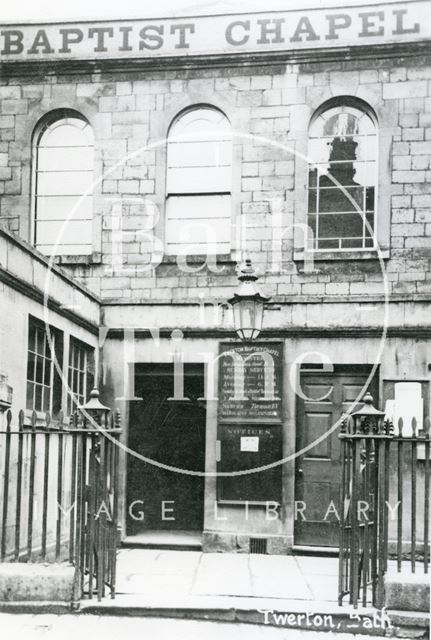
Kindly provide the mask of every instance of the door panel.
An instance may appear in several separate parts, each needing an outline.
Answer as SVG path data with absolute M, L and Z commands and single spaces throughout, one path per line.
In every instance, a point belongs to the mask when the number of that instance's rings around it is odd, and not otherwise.
M 338 526 L 339 498 L 341 470 L 339 427 L 330 433 L 331 429 L 357 398 L 368 377 L 367 373 L 352 374 L 339 372 L 332 373 L 304 373 L 301 377 L 301 388 L 307 400 L 298 397 L 296 445 L 299 455 L 296 461 L 295 499 L 306 505 L 301 517 L 302 504 L 298 505 L 295 527 L 295 544 L 315 546 L 337 546 L 339 530 Z M 376 401 L 376 379 L 368 387 Z M 320 438 L 315 445 L 303 453 L 299 452 Z

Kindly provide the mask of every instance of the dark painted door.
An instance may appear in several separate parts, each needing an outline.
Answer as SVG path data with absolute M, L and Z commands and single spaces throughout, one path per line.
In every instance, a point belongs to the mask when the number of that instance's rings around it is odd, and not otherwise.
M 178 469 L 173 471 L 147 463 L 128 453 L 127 476 L 127 535 L 134 535 L 150 530 L 169 530 L 202 531 L 203 525 L 204 477 L 184 473 L 184 470 L 204 472 L 205 462 L 206 407 L 204 401 L 198 399 L 204 397 L 204 365 L 185 365 L 184 376 L 184 397 L 190 400 L 174 400 L 173 368 L 165 365 L 136 366 L 135 394 L 143 400 L 131 402 L 129 424 L 129 447 L 134 451 L 161 464 Z
M 334 373 L 304 373 L 301 377 L 301 390 L 307 400 L 298 397 L 296 447 L 297 453 L 322 437 L 313 447 L 296 458 L 296 477 L 295 497 L 296 501 L 295 538 L 295 545 L 318 546 L 338 546 L 339 524 L 338 520 L 341 471 L 339 428 L 326 435 L 357 398 L 368 377 L 366 372 L 335 371 Z M 374 379 L 368 387 L 376 402 L 377 389 Z

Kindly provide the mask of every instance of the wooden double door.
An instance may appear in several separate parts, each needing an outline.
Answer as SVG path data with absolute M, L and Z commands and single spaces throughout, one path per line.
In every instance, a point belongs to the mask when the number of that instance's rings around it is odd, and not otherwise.
M 305 546 L 338 547 L 340 506 L 341 460 L 341 452 L 339 436 L 340 428 L 333 428 L 343 415 L 354 404 L 356 409 L 361 406 L 360 400 L 364 394 L 362 390 L 367 382 L 370 371 L 359 368 L 335 368 L 334 372 L 304 372 L 301 376 L 301 392 L 304 397 L 297 396 L 297 408 L 295 494 L 295 520 L 294 535 L 295 545 Z M 376 375 L 367 386 L 377 404 L 378 385 Z

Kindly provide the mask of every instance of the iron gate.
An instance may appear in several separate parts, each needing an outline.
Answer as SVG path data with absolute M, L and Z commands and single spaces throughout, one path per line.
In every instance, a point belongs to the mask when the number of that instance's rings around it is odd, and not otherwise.
M 384 419 L 382 412 L 378 412 L 372 405 L 372 398 L 368 394 L 364 399 L 366 409 L 344 419 L 340 434 L 342 463 L 338 599 L 340 606 L 347 595 L 354 606 L 371 604 L 379 608 L 384 607 L 384 578 L 390 560 L 394 565 L 394 570 L 400 572 L 406 567 L 413 572 L 421 570 L 428 573 L 430 551 L 429 547 L 430 447 L 430 419 L 425 419 L 423 428 L 419 434 L 415 417 L 408 426 L 399 418 L 396 436 L 392 424 Z M 393 521 L 389 527 L 390 514 Z M 418 533 L 422 539 L 418 544 Z M 408 435 L 403 435 L 408 428 Z
M 60 413 L 54 421 L 48 413 L 42 421 L 34 412 L 28 421 L 23 410 L 19 413 L 17 426 L 13 425 L 12 413 L 8 411 L 5 417 L 5 428 L 0 433 L 0 497 L 2 501 L 0 535 L 0 562 L 68 562 L 75 567 L 75 573 L 73 601 L 76 605 L 82 597 L 102 599 L 108 591 L 111 597 L 115 597 L 116 563 L 118 536 L 118 443 L 121 431 L 119 413 L 107 416 L 98 424 L 76 412 L 66 426 Z

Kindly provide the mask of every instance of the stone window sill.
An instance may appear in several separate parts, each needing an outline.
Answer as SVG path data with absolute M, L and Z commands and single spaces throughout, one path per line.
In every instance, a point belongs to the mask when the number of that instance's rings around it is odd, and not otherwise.
M 208 256 L 204 254 L 200 255 L 187 255 L 187 264 L 201 264 L 208 260 Z M 231 254 L 220 254 L 215 256 L 217 264 L 234 264 L 237 262 L 233 258 Z M 169 265 L 178 264 L 178 255 L 165 255 L 160 265 Z
M 390 258 L 390 253 L 389 249 L 383 249 L 379 251 L 375 250 L 363 250 L 351 251 L 347 250 L 337 251 L 312 251 L 308 252 L 302 251 L 294 251 L 294 261 L 302 262 L 306 260 L 315 262 L 320 261 L 342 261 L 347 260 L 352 261 L 375 260 L 379 260 L 379 258 L 386 260 Z
M 102 264 L 102 253 L 95 252 L 89 255 L 60 255 L 54 256 L 54 263 L 60 266 L 65 265 L 95 265 Z

